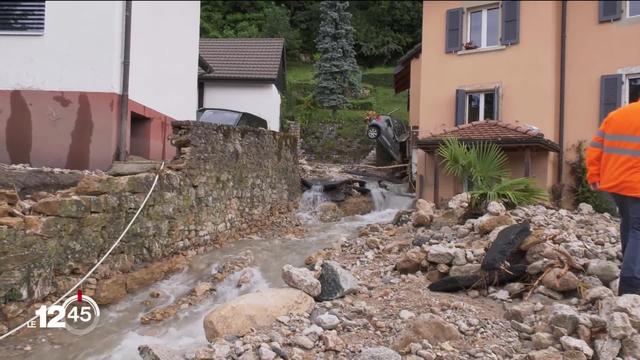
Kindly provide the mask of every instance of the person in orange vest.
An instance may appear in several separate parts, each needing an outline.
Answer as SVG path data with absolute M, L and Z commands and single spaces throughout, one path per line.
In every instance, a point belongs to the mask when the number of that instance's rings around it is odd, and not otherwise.
M 591 143 L 586 152 L 587 180 L 592 189 L 607 192 L 611 194 L 618 208 L 621 222 L 620 233 L 622 246 L 623 262 L 619 282 L 618 295 L 631 294 L 640 294 L 640 100 L 610 112 L 593 138 Z

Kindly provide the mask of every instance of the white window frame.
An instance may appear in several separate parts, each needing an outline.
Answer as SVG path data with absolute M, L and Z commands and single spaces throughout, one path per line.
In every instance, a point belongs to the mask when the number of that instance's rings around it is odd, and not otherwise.
M 640 17 L 640 13 L 633 15 L 632 16 L 630 12 L 631 4 L 630 6 L 631 0 L 627 0 L 626 2 L 625 0 L 625 5 L 626 9 L 625 10 L 627 17 L 628 18 L 633 18 Z
M 485 120 L 484 115 L 485 94 L 494 94 L 494 90 L 486 90 L 482 91 L 471 91 L 466 93 L 465 102 L 465 123 L 469 124 L 469 95 L 480 95 L 479 114 L 479 121 Z M 495 112 L 495 99 L 494 98 L 494 114 Z
M 623 101 L 624 101 L 623 105 L 628 105 L 630 100 L 629 97 L 629 80 L 634 79 L 640 79 L 640 73 L 632 73 L 624 75 L 623 82 L 623 89 L 622 89 L 624 94 Z
M 485 48 L 492 48 L 500 46 L 501 26 L 500 22 L 501 14 L 501 8 L 499 3 L 494 3 L 483 6 L 474 8 L 467 9 L 466 24 L 466 34 L 466 42 L 471 41 L 471 17 L 472 13 L 482 11 L 481 24 L 481 44 L 476 44 L 478 49 Z M 498 9 L 498 43 L 495 45 L 487 46 L 487 11 L 492 9 Z

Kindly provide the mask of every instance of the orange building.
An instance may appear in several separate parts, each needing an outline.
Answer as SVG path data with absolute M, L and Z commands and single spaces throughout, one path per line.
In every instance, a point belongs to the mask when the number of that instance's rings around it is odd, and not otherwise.
M 566 161 L 575 155 L 571 148 L 584 139 L 588 141 L 608 112 L 626 103 L 638 100 L 640 87 L 640 0 L 622 1 L 462 1 L 423 2 L 423 41 L 399 61 L 395 76 L 396 92 L 409 90 L 410 123 L 418 139 L 416 148 L 418 196 L 438 203 L 465 189 L 464 184 L 443 174 L 436 165 L 434 150 L 443 134 L 453 131 L 465 141 L 471 142 L 488 138 L 500 144 L 509 155 L 512 177 L 531 176 L 542 186 L 549 189 L 556 183 L 571 183 Z

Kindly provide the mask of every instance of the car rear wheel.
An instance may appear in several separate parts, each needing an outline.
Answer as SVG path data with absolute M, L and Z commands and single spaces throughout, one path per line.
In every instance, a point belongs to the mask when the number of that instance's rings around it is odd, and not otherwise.
M 374 140 L 378 138 L 380 134 L 380 129 L 376 126 L 372 126 L 374 125 L 370 126 L 369 125 L 367 132 L 367 137 L 372 140 Z

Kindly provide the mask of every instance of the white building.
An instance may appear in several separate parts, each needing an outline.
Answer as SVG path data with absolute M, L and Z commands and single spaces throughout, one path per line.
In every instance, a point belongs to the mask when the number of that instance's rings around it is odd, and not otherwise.
M 270 130 L 279 131 L 280 127 L 280 114 L 281 94 L 284 90 L 285 82 L 285 72 L 284 39 L 264 38 L 241 38 L 218 39 L 202 38 L 200 42 L 200 56 L 207 64 L 201 64 L 201 71 L 199 77 L 199 107 L 226 109 L 250 113 L 266 120 Z
M 11 21 L 0 21 L 0 70 L 0 163 L 30 163 L 35 166 L 51 166 L 84 169 L 106 169 L 117 156 L 136 155 L 154 159 L 172 158 L 175 150 L 166 140 L 171 131 L 170 120 L 194 119 L 197 106 L 197 63 L 200 1 L 31 1 L 0 3 L 0 18 Z M 129 59 L 125 60 L 126 38 L 130 38 Z M 124 124 L 124 137 L 120 136 L 120 124 Z M 120 143 L 126 151 L 122 154 L 117 150 Z M 126 62 L 130 63 L 128 77 L 125 71 Z M 128 89 L 128 98 L 122 96 Z M 123 112 L 120 104 L 127 105 Z

